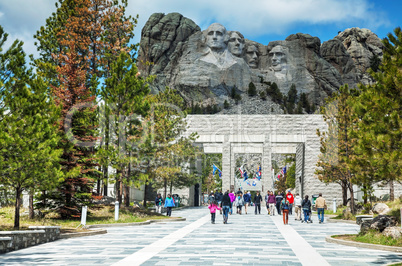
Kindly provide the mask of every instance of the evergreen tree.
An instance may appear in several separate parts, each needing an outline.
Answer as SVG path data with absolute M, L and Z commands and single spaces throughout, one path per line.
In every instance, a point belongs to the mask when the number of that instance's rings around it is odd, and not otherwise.
M 381 64 L 381 60 L 378 56 L 377 54 L 373 54 L 371 58 L 370 56 L 370 68 L 373 72 L 377 72 L 378 71 Z
M 394 199 L 393 181 L 401 181 L 402 172 L 401 161 L 402 156 L 401 152 L 402 142 L 401 118 L 402 108 L 402 75 L 401 71 L 402 65 L 402 35 L 401 28 L 399 27 L 394 30 L 395 36 L 389 33 L 387 38 L 384 39 L 383 61 L 377 73 L 373 68 L 370 72 L 375 81 L 374 85 L 360 86 L 361 93 L 358 99 L 353 106 L 356 113 L 360 118 L 358 125 L 359 129 L 356 135 L 359 141 L 356 146 L 359 156 L 353 161 L 355 165 L 359 165 L 361 168 L 368 164 L 372 167 L 371 178 L 376 180 L 385 182 L 390 184 L 390 199 Z
M 14 189 L 16 197 L 15 205 L 14 228 L 19 228 L 19 211 L 21 204 L 21 193 L 25 190 L 31 193 L 38 190 L 54 188 L 62 176 L 58 162 L 62 151 L 56 148 L 59 141 L 56 128 L 56 122 L 59 116 L 58 110 L 47 93 L 47 86 L 40 77 L 35 77 L 31 70 L 27 70 L 21 63 L 25 55 L 21 50 L 14 50 L 14 59 L 10 58 L 10 66 L 9 71 L 14 70 L 3 85 L 4 89 L 2 99 L 3 104 L 0 108 L 2 116 L 0 120 L 0 183 L 4 186 Z M 20 64 L 20 69 L 16 68 Z M 13 61 L 16 57 L 17 62 Z
M 224 102 L 224 109 L 228 109 L 230 106 L 229 102 L 226 100 Z
M 352 149 L 356 143 L 356 139 L 352 137 L 353 133 L 356 129 L 356 117 L 353 116 L 353 111 L 350 104 L 355 100 L 354 91 L 349 89 L 347 85 L 340 87 L 338 94 L 337 92 L 331 98 L 327 100 L 327 105 L 321 109 L 328 127 L 328 132 L 323 132 L 317 131 L 321 144 L 321 154 L 317 163 L 316 173 L 321 181 L 327 183 L 338 183 L 342 189 L 343 204 L 347 205 L 347 191 L 351 196 L 351 212 L 355 213 L 354 204 L 354 196 L 353 184 L 355 183 L 354 176 L 349 164 L 351 159 L 354 155 L 354 150 Z
M 105 80 L 105 84 L 101 89 L 101 94 L 105 109 L 104 114 L 108 114 L 109 119 L 105 120 L 109 125 L 110 134 L 115 137 L 109 139 L 109 146 L 102 146 L 100 153 L 102 160 L 110 162 L 109 166 L 113 167 L 116 171 L 115 177 L 117 191 L 116 196 L 116 200 L 122 203 L 122 183 L 126 186 L 131 184 L 128 168 L 130 162 L 134 160 L 129 154 L 133 154 L 134 143 L 133 140 L 139 138 L 139 130 L 137 129 L 140 125 L 138 118 L 139 114 L 143 117 L 146 115 L 149 108 L 149 104 L 144 98 L 149 93 L 148 84 L 151 80 L 150 78 L 145 80 L 139 77 L 137 69 L 129 55 L 125 52 L 122 52 L 116 62 L 112 64 L 110 72 L 111 74 L 109 78 Z M 129 204 L 129 200 L 125 200 L 126 205 Z M 102 128 L 106 128 L 105 124 Z
M 249 84 L 248 91 L 248 95 L 251 97 L 253 97 L 257 95 L 257 91 L 255 86 L 253 82 L 250 82 Z

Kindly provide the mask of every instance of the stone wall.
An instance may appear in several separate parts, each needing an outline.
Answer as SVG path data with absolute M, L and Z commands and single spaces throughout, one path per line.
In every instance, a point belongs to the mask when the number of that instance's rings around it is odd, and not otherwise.
M 29 247 L 32 246 L 49 242 L 54 241 L 60 238 L 60 226 L 30 226 L 29 229 L 31 230 L 23 231 L 0 231 L 0 254 Z

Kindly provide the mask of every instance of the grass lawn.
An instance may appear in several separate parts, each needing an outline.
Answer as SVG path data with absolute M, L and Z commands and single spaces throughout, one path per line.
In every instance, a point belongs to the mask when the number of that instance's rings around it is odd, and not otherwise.
M 169 219 L 169 217 L 151 212 L 136 208 L 131 207 L 129 208 L 120 208 L 119 217 L 118 221 L 114 221 L 114 206 L 93 206 L 95 207 L 88 208 L 87 225 L 102 224 L 125 223 L 143 222 L 148 220 L 163 219 Z M 60 219 L 56 213 L 47 213 L 44 218 L 36 218 L 31 220 L 25 215 L 20 217 L 20 230 L 28 229 L 29 226 L 61 226 L 62 231 L 70 231 L 78 226 L 81 220 L 77 219 L 66 220 Z M 14 207 L 4 207 L 0 209 L 0 231 L 15 230 L 13 229 L 14 219 Z M 21 209 L 21 214 L 27 211 L 27 209 Z
M 402 245 L 402 238 L 394 239 L 391 237 L 384 236 L 383 234 L 375 231 L 370 231 L 365 234 L 349 235 L 339 235 L 333 236 L 334 238 L 344 240 L 360 242 L 365 243 L 382 245 L 391 246 L 401 247 Z

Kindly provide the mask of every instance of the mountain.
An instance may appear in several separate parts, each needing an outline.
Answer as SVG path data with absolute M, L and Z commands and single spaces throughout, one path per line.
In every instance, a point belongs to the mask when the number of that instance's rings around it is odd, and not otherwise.
M 142 30 L 137 63 L 142 76 L 155 75 L 155 80 L 151 87 L 154 93 L 164 90 L 166 86 L 177 89 L 194 112 L 209 112 L 257 114 L 282 113 L 311 113 L 329 96 L 345 83 L 352 87 L 360 83 L 371 83 L 367 70 L 373 57 L 382 58 L 382 44 L 377 35 L 367 29 L 351 28 L 339 33 L 331 40 L 321 43 L 320 39 L 304 33 L 292 34 L 284 40 L 270 42 L 266 45 L 245 39 L 239 31 L 227 31 L 223 25 L 214 23 L 204 31 L 190 19 L 178 13 L 154 13 L 149 19 Z

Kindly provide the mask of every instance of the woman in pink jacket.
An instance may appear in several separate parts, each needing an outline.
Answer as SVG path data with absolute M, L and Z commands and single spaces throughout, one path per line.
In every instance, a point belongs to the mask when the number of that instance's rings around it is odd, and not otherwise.
M 218 206 L 216 201 L 214 201 L 207 207 L 210 209 L 211 217 L 211 223 L 214 224 L 215 224 L 216 210 L 220 210 L 222 209 Z
M 233 202 L 235 201 L 235 197 L 236 198 L 234 193 L 233 192 L 232 190 L 229 194 L 230 200 L 231 200 L 230 213 L 231 215 L 233 212 Z

